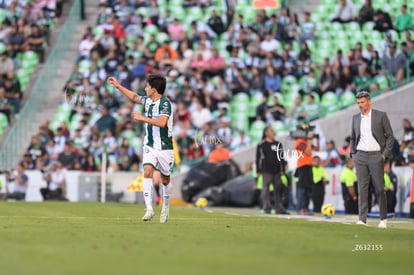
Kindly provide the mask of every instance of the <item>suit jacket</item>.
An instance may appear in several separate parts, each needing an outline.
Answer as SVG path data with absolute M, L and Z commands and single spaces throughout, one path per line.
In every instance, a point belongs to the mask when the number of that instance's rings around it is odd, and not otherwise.
M 380 146 L 381 153 L 387 158 L 390 158 L 392 154 L 392 149 L 394 141 L 394 137 L 393 133 L 387 114 L 384 112 L 372 109 L 371 116 L 371 128 L 373 136 L 376 140 Z M 356 149 L 360 139 L 361 113 L 357 113 L 359 114 L 354 115 L 352 121 L 352 131 L 350 143 L 351 148 L 350 152 L 351 156 L 356 153 Z

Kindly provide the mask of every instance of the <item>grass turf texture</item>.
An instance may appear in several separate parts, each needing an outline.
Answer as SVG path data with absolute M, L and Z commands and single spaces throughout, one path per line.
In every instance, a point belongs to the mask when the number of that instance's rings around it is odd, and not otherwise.
M 144 212 L 143 206 L 122 204 L 76 203 L 9 203 L 2 202 L 0 206 L 0 273 L 9 275 L 20 274 L 236 274 L 286 274 L 291 273 L 306 274 L 326 274 L 328 270 L 333 274 L 391 274 L 410 274 L 412 270 L 411 264 L 413 256 L 414 238 L 413 222 L 398 229 L 398 223 L 385 230 L 375 228 L 331 222 L 315 222 L 297 219 L 286 219 L 268 218 L 258 215 L 248 217 L 215 212 L 202 211 L 192 208 L 171 208 L 168 224 L 159 224 L 160 209 L 156 207 L 156 218 L 150 222 L 142 222 L 141 217 Z M 351 252 L 357 244 L 368 245 L 383 245 L 383 251 L 363 251 Z

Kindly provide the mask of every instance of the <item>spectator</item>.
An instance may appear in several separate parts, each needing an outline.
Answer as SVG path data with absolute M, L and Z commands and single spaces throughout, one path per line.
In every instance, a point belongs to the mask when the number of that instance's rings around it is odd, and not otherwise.
M 32 155 L 29 153 L 25 153 L 23 157 L 23 159 L 20 163 L 21 166 L 24 167 L 25 170 L 32 170 L 36 169 L 36 162 L 32 159 Z
M 284 121 L 286 110 L 284 106 L 279 102 L 279 95 L 275 94 L 273 97 L 273 105 L 269 106 L 266 107 L 266 120 L 268 123 L 274 121 Z
M 311 53 L 306 42 L 303 42 L 299 45 L 301 46 L 299 54 L 296 61 L 297 65 L 297 73 L 299 76 L 308 75 L 310 72 L 312 68 Z
M 326 143 L 326 147 L 327 155 L 325 159 L 322 163 L 322 166 L 330 168 L 335 167 L 341 164 L 340 156 L 338 151 L 333 140 L 331 140 Z
M 237 70 L 237 74 L 236 76 L 230 84 L 230 88 L 233 95 L 235 95 L 239 93 L 244 93 L 249 94 L 249 86 L 250 86 L 247 78 L 243 72 L 243 70 L 242 68 L 238 68 Z
M 336 94 L 338 98 L 345 92 L 352 92 L 355 88 L 352 75 L 351 76 L 350 70 L 348 66 L 345 66 L 340 70 L 338 80 L 338 86 L 336 90 Z
M 412 21 L 412 15 L 407 13 L 407 5 L 405 4 L 401 6 L 401 12 L 396 18 L 395 29 L 400 33 L 407 30 L 411 30 L 413 26 Z
M 274 38 L 273 37 L 271 33 L 267 33 L 265 36 L 265 40 L 262 41 L 260 45 L 260 49 L 265 53 L 271 52 L 275 52 L 279 49 L 280 45 L 280 43 Z
M 47 154 L 46 150 L 40 143 L 39 137 L 35 135 L 35 136 L 32 137 L 32 142 L 30 146 L 28 147 L 27 152 L 28 153 L 32 156 L 32 160 L 36 162 L 37 160 Z
M 319 95 L 321 96 L 326 92 L 335 90 L 335 89 L 337 85 L 337 81 L 335 76 L 333 72 L 332 71 L 331 67 L 326 67 L 324 71 L 323 71 L 319 80 Z
M 14 64 L 12 59 L 8 57 L 8 53 L 7 51 L 3 51 L 0 55 L 0 77 L 3 77 L 7 75 L 7 73 L 8 73 L 14 70 Z
M 190 159 L 190 153 L 194 146 L 194 140 L 190 137 L 188 135 L 186 130 L 181 130 L 179 133 L 178 137 L 176 140 L 178 147 L 179 152 L 181 160 L 186 161 Z
M 62 165 L 64 169 L 66 169 L 70 170 L 74 169 L 75 163 L 76 163 L 78 158 L 76 154 L 74 153 L 72 147 L 71 149 L 70 143 L 68 140 L 65 144 L 64 149 L 58 156 L 58 160 Z
M 265 93 L 262 98 L 262 103 L 257 106 L 256 109 L 256 114 L 255 116 L 256 120 L 261 120 L 265 122 L 266 122 L 267 105 L 268 103 L 268 95 L 269 94 Z
M 169 36 L 172 41 L 178 41 L 182 40 L 183 36 L 183 34 L 185 31 L 184 27 L 181 23 L 180 25 L 179 19 L 175 18 L 174 17 L 173 23 L 169 25 L 168 26 L 167 28 Z
M 14 73 L 15 72 L 11 71 L 10 72 L 9 71 L 4 79 L 4 84 L 1 86 L 4 86 L 6 92 L 6 96 L 13 107 L 14 109 L 14 113 L 17 114 L 20 112 L 20 108 L 21 102 L 23 95 L 19 81 L 15 78 Z
M 372 4 L 372 0 L 365 0 L 365 1 L 359 12 L 358 21 L 360 25 L 360 26 L 362 30 L 362 26 L 367 22 L 375 21 L 374 20 L 374 10 Z
M 343 51 L 340 48 L 337 52 L 336 56 L 333 56 L 330 60 L 330 65 L 334 68 L 338 70 L 342 67 L 345 67 L 350 65 L 350 60 L 346 57 L 343 55 Z
M 21 164 L 17 165 L 16 170 L 11 173 L 8 180 L 7 192 L 3 194 L 0 194 L 0 200 L 6 200 L 11 199 L 20 200 L 24 200 L 26 194 L 28 182 L 28 177 L 25 173 L 25 171 L 24 167 Z
M 171 10 L 166 8 L 165 15 L 159 18 L 158 22 L 158 26 L 160 31 L 163 32 L 167 33 L 168 31 L 168 26 L 172 25 L 174 20 L 176 19 L 173 15 L 172 17 Z
M 300 33 L 299 43 L 305 42 L 309 40 L 313 41 L 315 38 L 314 34 L 315 30 L 315 26 L 313 22 L 310 21 L 310 14 L 309 12 L 305 12 L 304 15 L 304 22 L 300 24 L 300 28 L 301 34 Z
M 84 59 L 88 59 L 90 56 L 90 54 L 92 49 L 95 45 L 95 41 L 93 35 L 94 34 L 87 34 L 85 39 L 80 42 L 79 47 L 79 58 L 78 60 Z
M 288 27 L 291 22 L 290 21 L 290 12 L 289 8 L 282 8 L 281 11 L 281 13 L 277 20 L 277 24 L 276 39 L 279 41 L 287 42 L 288 40 Z
M 205 75 L 211 78 L 219 75 L 223 75 L 224 74 L 225 64 L 225 59 L 221 56 L 219 54 L 217 49 L 212 49 L 212 55 L 208 60 L 207 58 L 206 66 Z
M 33 24 L 31 28 L 32 30 L 31 34 L 27 37 L 27 41 L 30 50 L 36 52 L 34 53 L 38 54 L 40 63 L 44 63 L 45 53 L 44 45 L 45 41 L 45 36 L 40 31 L 40 27 L 34 24 Z
M 332 20 L 332 22 L 348 23 L 352 21 L 355 21 L 356 17 L 355 7 L 353 3 L 351 1 L 347 0 L 340 0 L 340 4 L 336 5 L 335 14 Z
M 41 188 L 40 191 L 44 200 L 65 200 L 66 190 L 66 172 L 61 163 L 60 162 L 56 162 L 51 165 L 50 170 L 44 176 L 47 183 L 47 188 Z
M 233 138 L 231 143 L 230 146 L 231 150 L 236 150 L 241 148 L 245 146 L 247 146 L 251 144 L 251 140 L 250 137 L 246 135 L 245 131 L 241 130 L 239 130 L 237 135 Z
M 404 54 L 400 52 L 397 52 L 397 44 L 395 43 L 391 46 L 390 50 L 390 54 L 383 57 L 382 68 L 384 73 L 388 74 L 392 77 L 394 78 L 397 83 L 403 80 L 405 72 L 406 58 Z
M 303 107 L 301 117 L 309 121 L 319 118 L 319 106 L 315 101 L 315 95 L 311 93 L 306 96 L 306 103 Z
M 166 42 L 163 42 L 162 46 L 158 48 L 155 52 L 155 54 L 154 58 L 156 62 L 158 62 L 162 60 L 165 56 L 166 51 L 168 53 L 168 57 L 173 61 L 178 58 L 178 54 L 176 50 L 170 46 L 169 41 L 164 41 Z
M 193 126 L 199 129 L 203 127 L 208 122 L 212 121 L 212 118 L 210 110 L 203 105 L 198 98 L 194 98 L 193 102 L 195 106 L 195 110 L 191 112 L 191 119 Z
M 116 163 L 116 153 L 118 149 L 118 144 L 117 139 L 114 135 L 114 132 L 110 129 L 106 129 L 105 131 L 105 135 L 103 139 L 103 142 L 104 150 L 106 150 L 108 157 L 108 158 L 110 165 L 112 165 Z
M 221 142 L 217 142 L 215 145 L 214 149 L 210 152 L 208 159 L 208 162 L 212 163 L 217 162 L 219 162 L 232 159 L 231 158 L 231 154 L 230 151 L 226 148 L 225 148 L 223 143 Z
M 11 57 L 16 58 L 18 53 L 24 52 L 24 48 L 26 41 L 25 35 L 23 32 L 23 30 L 19 30 L 18 26 L 16 25 L 11 25 L 11 30 L 8 36 L 7 40 L 9 45 L 8 44 L 8 48 L 10 51 Z
M 317 80 L 315 77 L 315 72 L 313 68 L 311 68 L 308 75 L 306 75 L 302 76 L 300 83 L 300 88 L 299 92 L 302 96 L 306 94 L 308 94 L 316 90 L 317 90 Z
M 381 11 L 383 10 L 378 10 L 374 18 L 375 25 L 374 26 L 374 30 L 376 30 L 380 32 L 386 32 L 393 29 L 393 26 L 390 15 L 388 13 Z
M 264 79 L 264 83 L 265 89 L 267 93 L 272 94 L 276 92 L 280 92 L 281 88 L 281 82 L 282 80 L 280 75 L 276 69 L 274 67 L 268 66 L 266 69 L 266 74 Z
M 298 19 L 298 15 L 299 14 L 295 13 L 291 15 L 290 19 L 290 23 L 287 27 L 288 38 L 289 42 L 293 42 L 297 41 L 301 33 L 302 29 L 302 24 L 300 24 Z M 304 26 L 307 30 L 308 28 L 309 24 Z M 272 29 L 273 30 L 268 30 L 271 31 L 273 33 L 277 32 L 276 31 Z
M 109 113 L 109 112 L 108 108 L 104 105 L 103 107 L 102 105 L 102 116 L 97 120 L 95 124 L 98 128 L 98 131 L 101 133 L 105 132 L 108 128 L 109 129 L 113 132 L 115 132 L 116 128 L 116 119 L 112 116 Z
M 6 115 L 8 121 L 10 124 L 11 118 L 10 119 L 11 114 L 11 106 L 9 102 L 7 96 L 6 98 L 6 93 L 4 87 L 0 87 L 0 113 L 2 113 L 5 115 Z
M 207 22 L 207 25 L 219 36 L 225 31 L 225 27 L 222 19 L 221 16 L 217 15 L 217 13 L 216 9 L 212 9 L 211 11 L 211 15 Z

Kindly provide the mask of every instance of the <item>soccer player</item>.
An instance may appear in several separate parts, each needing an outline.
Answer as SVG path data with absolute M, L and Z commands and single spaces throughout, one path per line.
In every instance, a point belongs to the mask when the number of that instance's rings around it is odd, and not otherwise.
M 173 118 L 171 102 L 164 96 L 166 85 L 166 80 L 163 76 L 156 74 L 148 76 L 145 88 L 146 96 L 141 96 L 124 87 L 113 77 L 108 77 L 108 83 L 112 85 L 124 94 L 131 102 L 144 104 L 145 115 L 135 110 L 131 116 L 137 121 L 141 121 L 145 123 L 145 132 L 146 130 L 143 152 L 143 163 L 144 169 L 143 192 L 146 208 L 146 212 L 142 219 L 144 221 L 150 221 L 155 215 L 152 205 L 153 191 L 153 178 L 154 170 L 160 170 L 163 193 L 163 200 L 162 211 L 160 217 L 160 222 L 165 224 L 168 220 L 169 212 L 169 202 L 172 186 L 170 179 L 171 172 L 174 164 L 174 157 L 172 135 Z

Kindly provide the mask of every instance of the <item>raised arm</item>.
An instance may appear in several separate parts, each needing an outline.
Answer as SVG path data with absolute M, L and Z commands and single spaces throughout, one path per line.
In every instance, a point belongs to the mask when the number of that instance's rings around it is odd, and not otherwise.
M 110 84 L 119 90 L 123 94 L 131 101 L 135 103 L 141 103 L 141 96 L 128 89 L 124 87 L 113 77 L 109 77 L 107 81 Z

